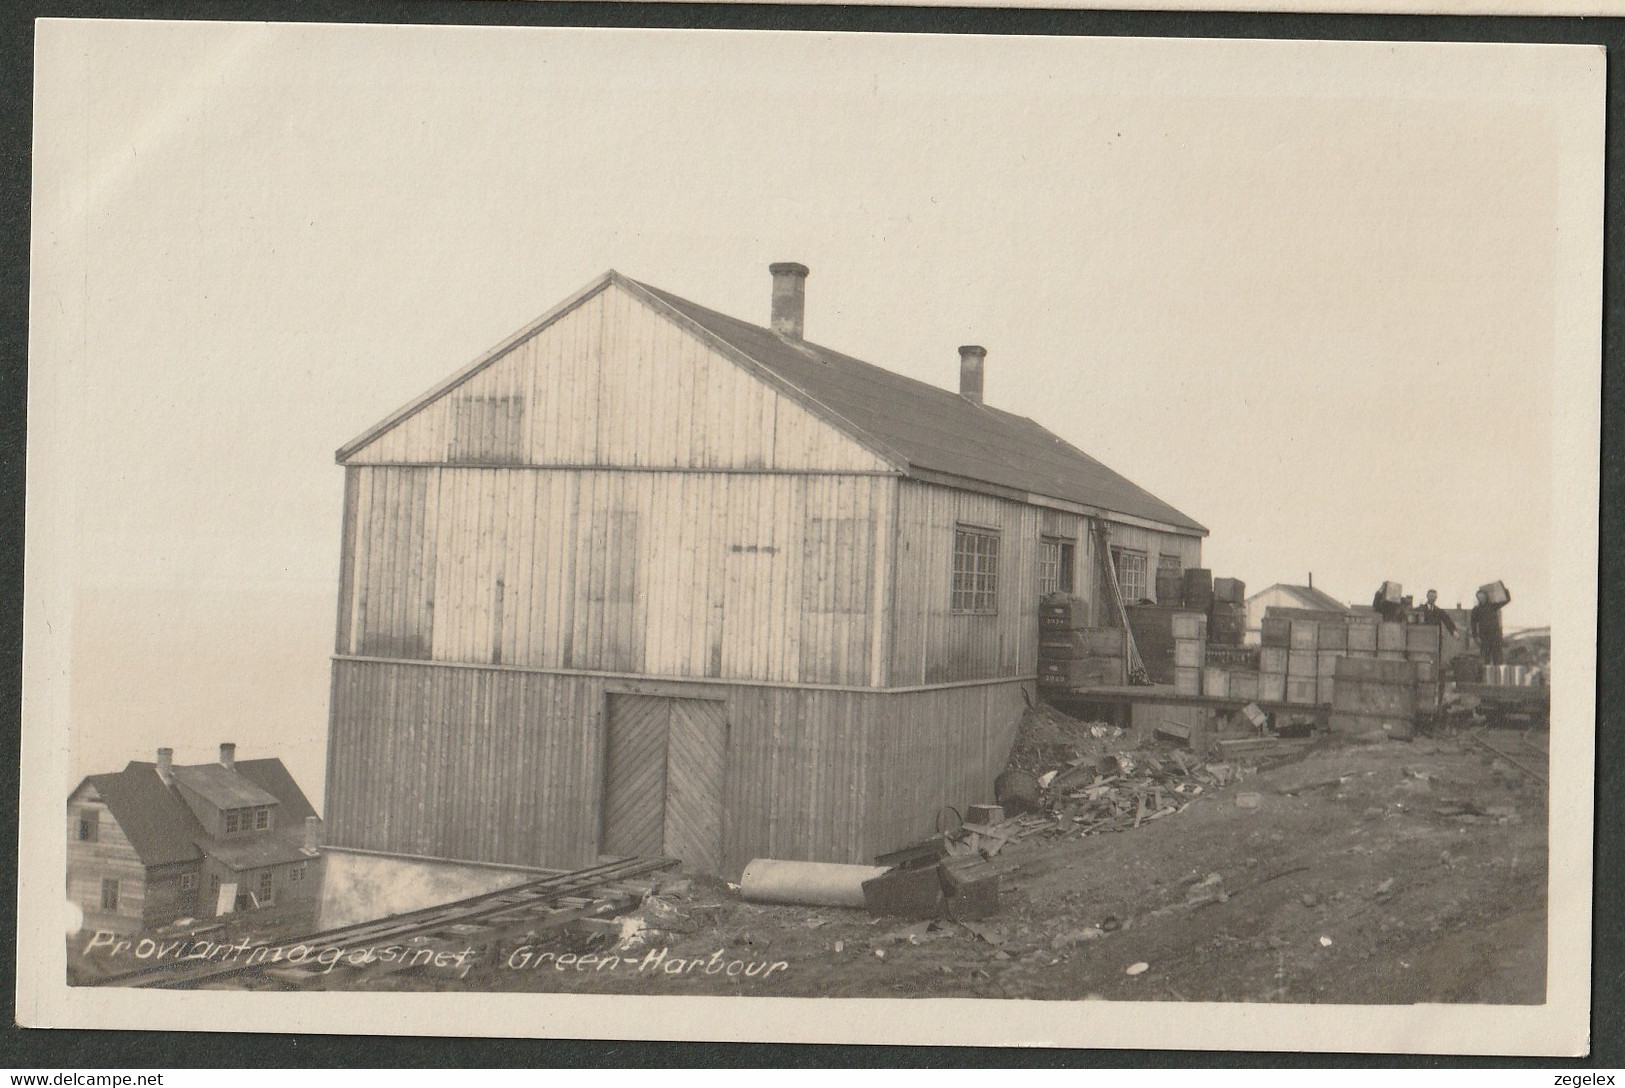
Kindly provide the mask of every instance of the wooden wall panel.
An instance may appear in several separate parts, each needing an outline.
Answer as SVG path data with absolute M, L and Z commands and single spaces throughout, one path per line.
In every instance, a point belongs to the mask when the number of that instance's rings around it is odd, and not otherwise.
M 387 466 L 351 468 L 355 505 L 352 554 L 340 604 L 341 655 L 699 677 L 856 685 L 886 682 L 886 670 L 874 666 L 890 635 L 889 541 L 896 482 L 885 476 L 753 475 Z
M 123 830 L 101 799 L 93 797 L 91 786 L 87 785 L 70 796 L 67 812 L 67 896 L 90 916 L 108 918 L 101 909 L 102 879 L 117 879 L 120 884 L 117 917 L 133 925 L 141 924 L 146 910 L 146 871 Z M 93 842 L 78 841 L 79 814 L 82 810 L 95 812 L 97 817 L 97 839 Z
M 368 443 L 346 461 L 350 464 L 414 463 L 427 464 L 464 463 L 666 468 L 885 471 L 886 462 L 617 285 L 609 285 Z
M 334 701 L 326 807 L 332 845 L 397 853 L 540 866 L 585 866 L 599 855 L 606 695 L 640 682 L 519 670 L 339 659 L 334 665 Z M 724 868 L 733 877 L 754 857 L 860 862 L 931 833 L 937 809 L 987 801 L 1013 741 L 1022 706 L 1020 683 L 895 692 L 667 683 L 670 694 L 724 698 L 728 722 L 723 824 Z

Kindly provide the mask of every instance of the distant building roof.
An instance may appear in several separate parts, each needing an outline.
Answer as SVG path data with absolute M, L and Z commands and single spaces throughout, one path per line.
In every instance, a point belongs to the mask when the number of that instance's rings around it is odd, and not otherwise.
M 272 858 L 259 864 L 291 859 L 290 850 L 302 842 L 304 818 L 317 814 L 278 757 L 237 761 L 233 772 L 217 764 L 174 767 L 177 782 L 206 781 L 221 797 L 263 797 L 269 800 L 226 804 L 225 808 L 277 804 L 276 831 L 255 840 L 218 840 L 201 824 L 177 788 L 164 785 L 153 762 L 131 761 L 122 771 L 88 776 L 74 791 L 75 795 L 89 784 L 109 809 L 145 867 L 199 861 L 205 854 L 218 855 L 235 869 L 249 866 L 232 863 L 253 855 Z M 241 781 L 227 786 L 221 776 L 230 776 Z M 222 775 L 208 773 L 212 767 Z
M 1351 609 L 1348 605 L 1311 586 L 1280 583 L 1276 583 L 1248 597 L 1248 604 L 1271 591 L 1279 591 L 1287 593 L 1299 602 L 1294 606 L 1309 609 L 1347 612 Z

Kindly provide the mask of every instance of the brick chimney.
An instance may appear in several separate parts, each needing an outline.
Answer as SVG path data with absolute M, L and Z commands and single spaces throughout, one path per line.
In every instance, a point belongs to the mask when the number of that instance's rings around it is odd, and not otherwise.
M 782 262 L 771 264 L 769 270 L 772 276 L 771 328 L 776 333 L 792 341 L 802 341 L 804 332 L 805 282 L 810 270 L 800 263 Z
M 220 752 L 219 761 L 222 766 L 228 770 L 235 770 L 235 744 L 231 742 L 222 742 L 220 745 Z
M 166 747 L 157 748 L 156 770 L 161 780 L 166 787 L 173 785 L 173 749 Z
M 304 826 L 304 836 L 302 852 L 308 855 L 315 855 L 319 853 L 320 837 L 319 818 L 313 815 L 305 817 Z
M 960 359 L 960 395 L 974 404 L 981 405 L 983 401 L 984 360 L 987 353 L 985 348 L 977 345 L 968 345 L 959 347 Z

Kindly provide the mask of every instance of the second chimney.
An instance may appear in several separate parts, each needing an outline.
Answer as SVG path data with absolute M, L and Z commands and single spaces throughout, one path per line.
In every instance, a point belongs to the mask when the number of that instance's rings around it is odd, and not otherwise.
M 166 787 L 173 785 L 173 749 L 166 747 L 157 748 L 156 772 Z
M 315 855 L 319 853 L 320 837 L 320 822 L 318 817 L 313 815 L 305 817 L 304 826 L 304 835 L 302 852 L 308 855 Z
M 220 754 L 219 761 L 222 766 L 228 770 L 235 770 L 235 744 L 230 742 L 222 742 L 220 745 Z
M 805 281 L 810 271 L 806 266 L 798 263 L 785 262 L 769 265 L 772 278 L 771 327 L 774 332 L 793 341 L 802 341 L 804 331 Z
M 987 353 L 985 348 L 977 345 L 968 345 L 959 347 L 960 359 L 960 396 L 980 406 L 983 402 L 984 361 Z

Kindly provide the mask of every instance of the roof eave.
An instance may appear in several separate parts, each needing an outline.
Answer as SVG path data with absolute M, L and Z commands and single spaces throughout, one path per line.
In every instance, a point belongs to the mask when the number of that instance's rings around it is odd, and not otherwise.
M 1188 526 L 1125 513 L 1098 506 L 1027 491 L 979 479 L 911 465 L 904 475 L 919 481 L 997 497 L 1032 505 L 1098 518 L 1126 525 L 1187 536 L 1206 537 L 1210 531 L 1194 523 Z

